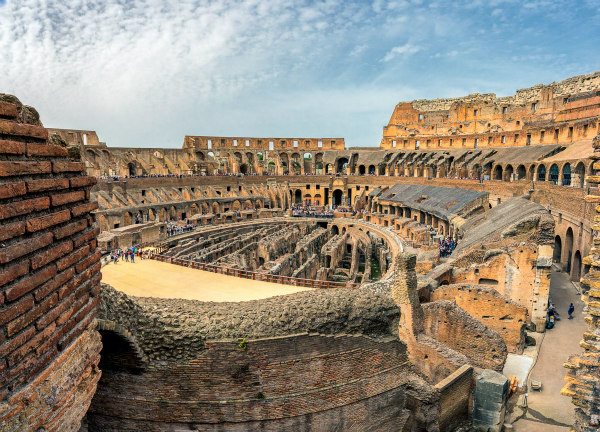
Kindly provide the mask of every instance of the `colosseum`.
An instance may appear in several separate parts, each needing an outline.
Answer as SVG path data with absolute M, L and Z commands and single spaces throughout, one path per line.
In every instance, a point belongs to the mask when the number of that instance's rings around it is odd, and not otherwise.
M 183 137 L 181 148 L 117 148 L 103 143 L 97 131 L 45 128 L 36 110 L 9 95 L 0 94 L 0 431 L 383 431 L 597 431 L 600 424 L 600 171 L 600 72 L 518 90 L 514 95 L 475 94 L 453 99 L 416 100 L 395 105 L 378 147 L 347 148 L 342 137 L 233 137 L 190 135 Z M 566 320 L 568 304 L 575 303 L 574 320 Z

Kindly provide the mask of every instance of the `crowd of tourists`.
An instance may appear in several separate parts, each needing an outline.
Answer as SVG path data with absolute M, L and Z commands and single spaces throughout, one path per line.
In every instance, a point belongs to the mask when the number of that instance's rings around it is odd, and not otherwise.
M 167 235 L 168 237 L 181 234 L 188 232 L 190 232 L 194 230 L 194 225 L 193 225 L 188 222 L 187 223 L 183 225 L 179 225 L 173 222 L 168 222 L 167 225 Z
M 333 218 L 333 210 L 327 208 L 322 206 L 316 206 L 308 205 L 296 204 L 292 206 L 292 217 L 310 217 Z
M 449 236 L 447 237 L 439 240 L 439 254 L 441 258 L 447 257 L 447 256 L 451 255 L 454 250 L 455 249 L 457 244 L 456 240 Z
M 128 262 L 135 263 L 136 255 L 140 259 L 144 259 L 144 254 L 140 246 L 141 245 L 135 245 L 125 249 L 117 249 L 111 252 L 111 261 L 116 264 L 122 259 L 123 261 Z

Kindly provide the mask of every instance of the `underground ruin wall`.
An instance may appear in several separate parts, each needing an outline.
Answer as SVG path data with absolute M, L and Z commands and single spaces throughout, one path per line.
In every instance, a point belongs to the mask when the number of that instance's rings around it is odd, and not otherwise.
M 97 206 L 89 201 L 90 189 L 96 180 L 86 176 L 83 163 L 69 158 L 66 149 L 49 143 L 47 131 L 40 122 L 36 110 L 22 105 L 15 97 L 0 94 L 0 239 L 2 243 L 0 253 L 0 426 L 1 432 L 30 430 L 61 431 L 77 431 L 93 395 L 100 375 L 98 366 L 100 347 L 100 337 L 94 328 L 100 285 L 100 264 L 96 241 L 97 230 L 90 212 Z

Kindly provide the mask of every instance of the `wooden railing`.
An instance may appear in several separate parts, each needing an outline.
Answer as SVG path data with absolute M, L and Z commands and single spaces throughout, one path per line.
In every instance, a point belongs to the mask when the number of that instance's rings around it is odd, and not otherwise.
M 202 270 L 232 276 L 294 286 L 299 286 L 324 289 L 337 288 L 357 288 L 358 284 L 350 282 L 338 282 L 307 279 L 256 272 L 244 270 L 204 263 L 152 253 L 149 257 L 156 260 L 195 269 Z

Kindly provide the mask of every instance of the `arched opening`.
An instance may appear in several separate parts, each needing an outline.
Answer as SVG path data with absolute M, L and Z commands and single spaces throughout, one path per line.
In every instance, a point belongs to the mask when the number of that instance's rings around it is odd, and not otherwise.
M 131 213 L 129 212 L 125 212 L 123 215 L 123 226 L 127 226 L 132 225 L 133 221 L 133 217 Z
M 507 165 L 504 171 L 504 180 L 507 181 L 512 181 L 513 175 L 513 168 L 511 164 Z
M 569 227 L 566 232 L 565 252 L 564 255 L 567 261 L 566 264 L 565 270 L 567 273 L 571 273 L 571 272 L 573 241 L 574 236 L 573 235 L 573 231 L 571 227 Z
M 337 225 L 332 225 L 331 230 L 334 235 L 340 234 L 339 233 L 339 229 Z
M 268 174 L 273 175 L 275 174 L 276 169 L 276 165 L 274 161 L 269 161 L 267 166 L 267 170 Z
M 132 162 L 131 162 L 129 163 L 128 164 L 128 175 L 131 177 L 136 176 L 136 164 Z
M 549 173 L 549 181 L 554 184 L 558 184 L 559 174 L 559 170 L 558 165 L 554 164 L 550 166 Z
M 365 175 L 366 173 L 366 167 L 364 165 L 360 165 L 359 168 L 359 174 L 361 175 Z
M 126 372 L 134 374 L 138 374 L 142 372 L 143 368 L 143 362 L 140 356 L 136 351 L 132 343 L 123 336 L 118 333 L 113 331 L 100 329 L 99 332 L 102 339 L 102 347 L 100 355 L 100 361 L 99 366 L 101 370 L 105 371 Z
M 574 281 L 579 281 L 581 274 L 581 267 L 582 261 L 581 254 L 579 250 L 577 250 L 574 255 L 573 258 L 572 270 L 571 275 L 571 280 Z
M 375 165 L 370 165 L 368 169 L 368 174 L 371 175 L 375 175 L 376 171 Z
M 563 176 L 562 185 L 565 186 L 570 186 L 571 184 L 571 167 L 569 163 L 567 163 L 563 166 L 562 171 Z
M 386 167 L 386 165 L 384 164 L 380 164 L 379 167 L 379 175 L 385 175 Z
M 316 162 L 315 165 L 315 173 L 319 175 L 322 174 L 323 174 L 323 163 L 321 162 Z
M 240 173 L 245 175 L 249 173 L 249 169 L 247 164 L 243 163 L 245 164 L 240 165 Z
M 497 165 L 494 169 L 494 175 L 493 179 L 496 180 L 502 180 L 503 170 L 501 166 L 499 165 Z
M 562 245 L 562 241 L 559 235 L 556 235 L 555 238 L 554 242 L 553 257 L 553 262 L 557 263 L 561 263 Z
M 576 165 L 575 170 L 575 176 L 573 180 L 576 187 L 583 188 L 585 183 L 585 165 L 582 163 L 584 162 L 580 162 Z
M 344 157 L 343 158 L 339 158 L 337 162 L 337 167 L 336 172 L 339 174 L 344 174 L 346 171 L 348 164 L 348 159 Z
M 334 190 L 332 198 L 333 202 L 333 206 L 336 207 L 342 205 L 343 201 L 343 194 L 342 190 L 337 189 L 335 190 Z
M 545 165 L 541 164 L 538 166 L 537 173 L 537 181 L 546 181 L 546 169 Z
M 294 193 L 294 204 L 302 204 L 302 193 L 300 189 L 296 189 Z
M 517 180 L 521 180 L 526 178 L 526 169 L 524 165 L 519 165 L 517 169 L 517 177 L 516 175 Z

